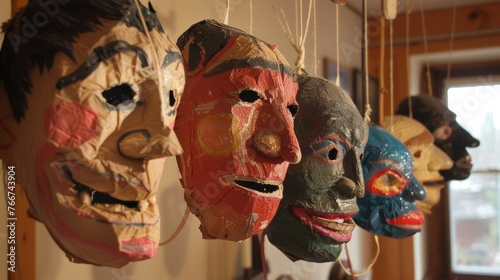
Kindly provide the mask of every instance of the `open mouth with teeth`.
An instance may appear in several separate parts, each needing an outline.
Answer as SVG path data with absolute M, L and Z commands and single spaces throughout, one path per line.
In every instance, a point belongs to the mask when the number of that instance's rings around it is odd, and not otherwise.
M 78 195 L 82 203 L 86 205 L 103 204 L 120 204 L 133 209 L 138 209 L 139 203 L 136 201 L 125 201 L 117 199 L 113 197 L 106 193 L 100 192 L 93 189 L 74 180 L 72 173 L 69 167 L 65 166 L 62 166 L 62 169 L 69 179 L 71 181 L 74 183 L 74 188 L 78 193 Z
M 348 242 L 351 238 L 353 229 L 355 228 L 355 224 L 352 218 L 356 213 L 328 213 L 315 211 L 307 208 L 293 207 L 291 212 L 305 224 L 312 228 L 317 232 L 323 235 L 343 243 Z

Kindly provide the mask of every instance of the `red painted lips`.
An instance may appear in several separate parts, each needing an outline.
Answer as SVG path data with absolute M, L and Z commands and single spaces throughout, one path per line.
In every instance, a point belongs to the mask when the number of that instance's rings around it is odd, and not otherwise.
M 419 230 L 423 226 L 424 222 L 424 217 L 421 211 L 417 209 L 412 211 L 401 216 L 400 216 L 387 220 L 387 223 L 393 226 L 394 226 L 406 229 Z
M 318 212 L 311 209 L 295 207 L 292 210 L 293 214 L 301 220 L 305 224 L 312 228 L 321 234 L 343 243 L 348 242 L 352 236 L 352 232 L 355 227 L 355 224 L 351 217 L 357 213 L 330 213 Z

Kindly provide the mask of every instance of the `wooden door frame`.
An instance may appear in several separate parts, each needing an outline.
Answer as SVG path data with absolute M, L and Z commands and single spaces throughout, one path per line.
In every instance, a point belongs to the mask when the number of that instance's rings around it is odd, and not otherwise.
M 21 186 L 16 184 L 15 194 L 16 210 L 16 227 L 15 231 L 16 247 L 16 261 L 15 272 L 7 271 L 8 275 L 8 280 L 36 280 L 36 251 L 35 253 L 36 240 L 35 221 L 27 216 L 27 211 L 29 207 L 26 195 Z M 28 3 L 28 0 L 11 0 L 11 15 L 13 15 Z

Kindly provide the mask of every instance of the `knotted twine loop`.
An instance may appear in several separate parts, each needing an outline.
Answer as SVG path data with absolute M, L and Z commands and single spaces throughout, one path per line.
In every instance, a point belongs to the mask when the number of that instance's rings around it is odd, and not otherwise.
M 308 14 L 305 29 L 302 29 L 302 15 L 297 25 L 300 25 L 302 34 L 296 34 L 298 35 L 296 40 L 294 40 L 287 20 L 284 11 L 280 8 L 280 14 L 277 13 L 275 5 L 272 6 L 279 22 L 283 30 L 286 35 L 289 42 L 292 46 L 296 52 L 297 56 L 295 63 L 295 74 L 304 74 L 305 64 L 304 62 L 305 58 L 305 47 L 304 47 L 307 36 L 313 3 L 314 0 L 310 0 L 309 5 Z M 302 6 L 302 1 L 300 5 Z
M 184 227 L 189 216 L 190 211 L 189 210 L 188 206 L 186 205 L 184 213 L 182 218 L 176 229 L 167 240 L 164 241 L 159 243 L 159 246 L 162 246 L 168 244 L 175 239 Z
M 350 267 L 350 271 L 347 270 L 344 266 L 341 260 L 338 260 L 339 264 L 346 273 L 347 274 L 354 277 L 357 277 L 365 275 L 373 266 L 378 258 L 380 251 L 380 247 L 379 240 L 377 235 L 373 235 L 376 246 L 376 253 L 374 257 L 372 259 L 370 263 L 364 271 L 360 273 L 356 274 L 352 273 L 352 267 Z M 346 254 L 348 258 L 348 262 L 350 263 L 350 259 L 347 247 L 347 243 L 345 244 Z
M 372 111 L 371 105 L 370 105 L 368 101 L 367 104 L 365 106 L 364 120 L 366 123 L 370 123 L 371 121 L 370 115 Z
M 363 0 L 363 31 L 362 29 L 363 37 L 363 41 L 364 45 L 362 46 L 364 54 L 364 58 L 363 56 L 364 61 L 363 62 L 365 66 L 364 73 L 364 78 L 365 82 L 364 86 L 366 102 L 364 116 L 364 120 L 366 123 L 370 123 L 371 121 L 370 115 L 372 111 L 372 109 L 370 103 L 369 86 L 368 65 L 368 44 L 367 25 L 368 27 L 367 19 L 366 4 L 366 0 Z

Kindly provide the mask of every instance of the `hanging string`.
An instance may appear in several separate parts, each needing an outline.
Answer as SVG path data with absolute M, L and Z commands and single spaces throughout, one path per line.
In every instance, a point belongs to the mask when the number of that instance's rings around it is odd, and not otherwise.
M 168 239 L 160 243 L 159 246 L 161 246 L 165 245 L 169 243 L 177 237 L 177 236 L 184 227 L 189 216 L 189 209 L 187 204 L 182 218 L 176 229 Z M 186 180 L 186 173 L 185 162 L 183 157 L 179 157 L 180 161 L 181 161 L 180 168 L 181 178 L 183 182 L 183 184 L 185 187 L 187 183 Z
M 187 204 L 182 218 L 176 229 L 167 240 L 164 241 L 159 243 L 159 246 L 162 246 L 168 244 L 175 239 L 182 230 L 184 227 L 189 216 L 189 214 L 190 212 L 188 207 Z
M 309 28 L 310 16 L 311 18 L 312 4 L 313 0 L 310 0 L 307 19 L 304 34 L 300 34 L 300 41 L 295 41 L 292 36 L 284 11 L 281 8 L 281 18 L 276 11 L 274 4 L 273 7 L 278 20 L 290 43 L 295 50 L 297 54 L 297 59 L 295 62 L 295 72 L 298 74 L 302 74 L 304 70 L 305 66 L 304 62 L 305 54 L 305 49 L 304 47 L 307 36 L 307 32 Z M 297 24 L 302 25 L 302 21 Z M 303 30 L 301 26 L 299 30 Z M 299 9 L 302 10 L 302 8 Z
M 249 34 L 252 35 L 253 31 L 253 0 L 248 0 L 250 1 L 249 5 L 251 6 L 249 8 L 250 12 L 250 27 Z
M 413 1 L 411 0 L 407 0 L 406 9 L 406 38 L 405 42 L 406 48 L 406 55 L 407 73 L 407 77 L 409 76 L 410 70 L 410 65 L 409 61 L 410 57 L 409 45 L 410 27 L 410 15 L 412 11 L 413 5 Z M 409 115 L 410 119 L 413 119 L 413 112 L 411 94 L 410 90 L 408 90 L 408 99 Z M 410 81 L 408 78 L 408 85 Z M 391 126 L 392 128 L 392 123 Z
M 390 116 L 391 132 L 392 134 L 392 132 L 394 109 L 394 69 L 393 38 L 393 19 L 389 20 L 390 34 L 390 38 L 389 42 L 390 46 L 390 74 L 390 100 L 391 112 Z
M 299 43 L 302 39 L 303 31 L 303 4 L 302 0 L 299 0 L 299 18 L 300 16 L 299 24 L 298 24 L 300 29 L 299 38 Z
M 299 21 L 299 4 L 298 0 L 295 0 L 295 22 L 298 23 Z M 299 42 L 299 26 L 297 23 L 295 26 L 295 33 L 296 31 L 295 35 L 296 35 L 295 40 L 297 42 Z
M 141 11 L 142 11 L 139 3 L 139 0 L 134 0 L 135 5 L 137 10 L 138 16 L 145 32 L 149 44 L 150 44 L 152 51 L 154 63 L 158 76 L 158 89 L 159 91 L 161 96 L 165 96 L 164 95 L 163 79 L 161 79 L 159 57 L 156 49 L 154 46 L 152 38 L 143 15 Z
M 261 255 L 261 263 L 263 271 L 263 274 L 264 280 L 267 280 L 268 278 L 267 273 L 268 275 L 267 268 L 265 254 L 265 238 L 266 232 L 265 230 L 261 233 L 261 237 L 259 238 Z
M 229 17 L 230 4 L 230 0 L 226 0 L 226 9 L 224 15 L 224 24 L 228 25 Z
M 373 235 L 376 246 L 376 253 L 374 257 L 372 259 L 370 263 L 364 271 L 358 274 L 352 273 L 350 273 L 354 271 L 353 270 L 351 266 L 349 272 L 344 266 L 341 260 L 339 263 L 343 270 L 349 275 L 353 277 L 357 277 L 365 275 L 373 266 L 378 258 L 380 251 L 380 245 L 378 235 Z M 348 259 L 348 263 L 350 263 L 350 259 L 348 251 L 347 243 L 345 243 L 345 247 L 346 255 Z
M 427 37 L 426 36 L 426 28 L 424 12 L 422 2 L 424 1 L 422 0 L 420 2 L 420 10 L 422 26 L 423 34 L 424 47 L 426 64 L 427 86 L 428 84 L 428 94 L 432 96 L 433 95 L 432 84 L 430 69 L 428 57 Z
M 339 4 L 337 4 L 335 5 L 336 9 L 336 23 L 335 27 L 336 33 L 336 63 L 337 61 L 336 68 L 336 82 L 335 82 L 338 87 L 340 87 L 340 61 L 339 34 Z
M 363 0 L 363 33 L 362 38 L 363 58 L 362 65 L 364 77 L 364 89 L 366 101 L 365 108 L 364 119 L 367 123 L 371 123 L 370 115 L 372 110 L 369 99 L 368 74 L 368 59 L 367 61 L 368 53 L 368 47 L 367 24 L 367 15 L 366 6 L 367 0 Z
M 353 268 L 352 263 L 348 249 L 347 243 L 343 243 L 346 245 L 344 245 L 347 258 L 348 265 L 350 270 L 345 272 L 349 274 L 347 275 L 350 275 L 352 280 L 356 280 L 356 277 Z
M 453 2 L 453 6 L 452 25 L 451 31 L 450 38 L 449 57 L 447 69 L 447 76 L 446 81 L 448 84 L 450 79 L 451 73 L 451 64 L 452 60 L 451 57 L 453 49 L 454 37 L 455 32 L 456 16 L 457 4 L 456 0 L 452 0 Z
M 152 50 L 153 58 L 156 69 L 158 72 L 158 89 L 163 96 L 163 79 L 161 79 L 160 71 L 160 67 L 159 60 L 156 48 L 154 47 L 150 32 L 147 26 L 143 15 L 141 11 L 140 5 L 138 0 L 134 0 L 135 5 L 138 12 L 138 16 L 145 31 L 145 33 Z M 167 244 L 173 240 L 183 228 L 189 215 L 189 211 L 186 205 L 186 209 L 183 218 L 177 228 L 171 236 L 165 241 L 158 244 L 161 246 Z
M 316 4 L 316 0 L 313 0 L 313 56 L 314 64 L 313 62 L 314 69 L 313 74 L 314 72 L 314 76 L 317 76 L 317 65 L 318 61 L 317 56 L 317 15 Z
M 379 114 L 380 119 L 379 120 L 379 124 L 382 124 L 384 119 L 385 114 L 384 113 L 384 105 L 385 95 L 387 92 L 387 90 L 385 86 L 385 50 L 385 18 L 383 14 L 383 12 L 380 17 L 381 30 L 380 37 L 380 61 L 379 65 L 380 79 L 380 84 L 379 88 L 380 92 L 379 99 L 380 100 L 379 105 Z

